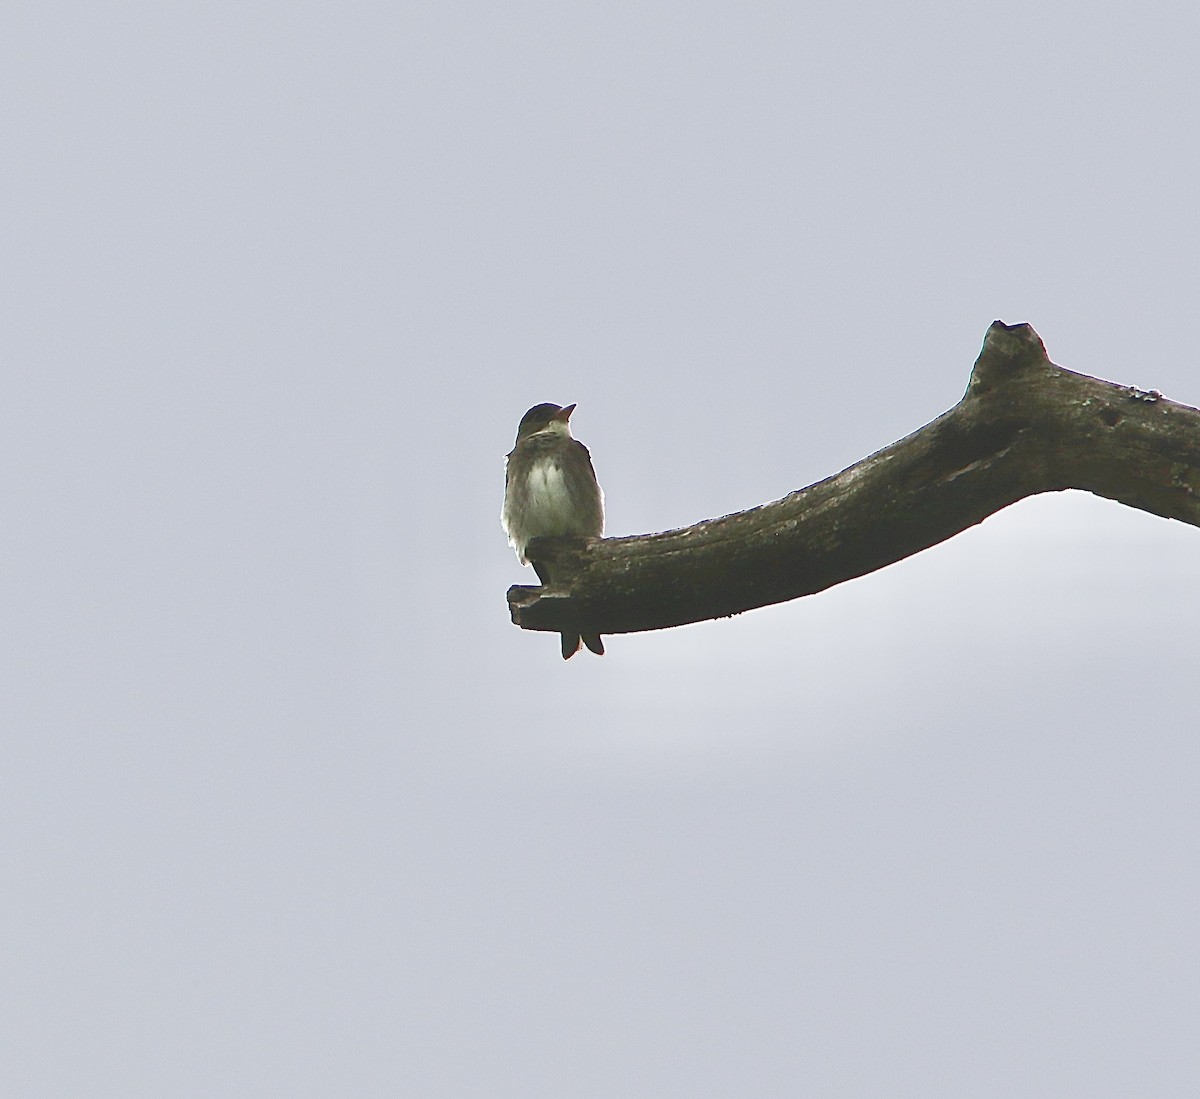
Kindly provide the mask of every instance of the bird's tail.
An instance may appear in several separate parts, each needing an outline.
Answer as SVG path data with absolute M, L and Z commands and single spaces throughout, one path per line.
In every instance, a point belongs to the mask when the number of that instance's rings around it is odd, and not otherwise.
M 579 650 L 581 642 L 593 653 L 597 655 L 604 655 L 604 647 L 600 634 L 584 634 L 565 632 L 561 634 L 561 648 L 563 659 L 569 659 Z

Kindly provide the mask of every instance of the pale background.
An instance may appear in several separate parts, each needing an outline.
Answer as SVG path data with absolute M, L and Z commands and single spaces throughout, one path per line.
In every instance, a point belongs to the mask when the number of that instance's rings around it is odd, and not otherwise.
M 1195 338 L 1200 246 L 1200 18 L 1196 4 L 572 3 L 10 3 L 0 17 L 3 112 L 0 763 L 0 1094 L 15 1096 L 1194 1096 L 1200 1093 L 1200 749 L 1197 694 L 1200 531 L 1080 495 L 1031 500 L 934 550 L 816 597 L 717 623 L 624 638 L 563 665 L 554 639 L 510 626 L 504 589 L 529 582 L 498 529 L 503 455 L 527 406 L 571 402 L 608 497 L 611 534 L 656 531 L 760 503 L 835 472 L 936 417 L 959 398 L 988 323 L 1031 321 L 1061 365 L 1200 404 Z

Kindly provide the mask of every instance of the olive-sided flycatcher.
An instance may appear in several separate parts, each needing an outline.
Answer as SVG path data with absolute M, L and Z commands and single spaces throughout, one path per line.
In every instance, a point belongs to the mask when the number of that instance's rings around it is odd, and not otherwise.
M 506 488 L 502 516 L 503 527 L 522 564 L 527 564 L 526 547 L 532 538 L 553 536 L 598 537 L 603 533 L 603 497 L 587 448 L 571 436 L 568 420 L 575 407 L 544 403 L 527 410 L 519 424 L 515 446 L 506 458 Z M 580 648 L 580 634 L 562 633 L 562 657 L 567 660 Z M 594 654 L 603 655 L 604 649 L 599 634 L 584 634 L 581 639 Z M 543 582 L 547 582 L 535 560 L 534 566 Z

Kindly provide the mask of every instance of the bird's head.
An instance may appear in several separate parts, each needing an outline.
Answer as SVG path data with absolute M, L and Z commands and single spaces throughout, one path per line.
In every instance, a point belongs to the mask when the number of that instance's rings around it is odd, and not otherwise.
M 564 407 L 551 403 L 543 403 L 533 407 L 526 412 L 520 422 L 516 438 L 518 443 L 524 439 L 541 432 L 552 432 L 570 436 L 569 419 L 576 406 L 572 404 Z

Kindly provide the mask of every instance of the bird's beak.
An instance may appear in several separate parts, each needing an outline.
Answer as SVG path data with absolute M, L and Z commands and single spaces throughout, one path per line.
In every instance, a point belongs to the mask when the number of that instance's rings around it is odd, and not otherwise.
M 553 414 L 552 419 L 558 421 L 565 422 L 569 421 L 570 416 L 576 407 L 576 404 L 572 404 L 563 408 L 559 411 Z

